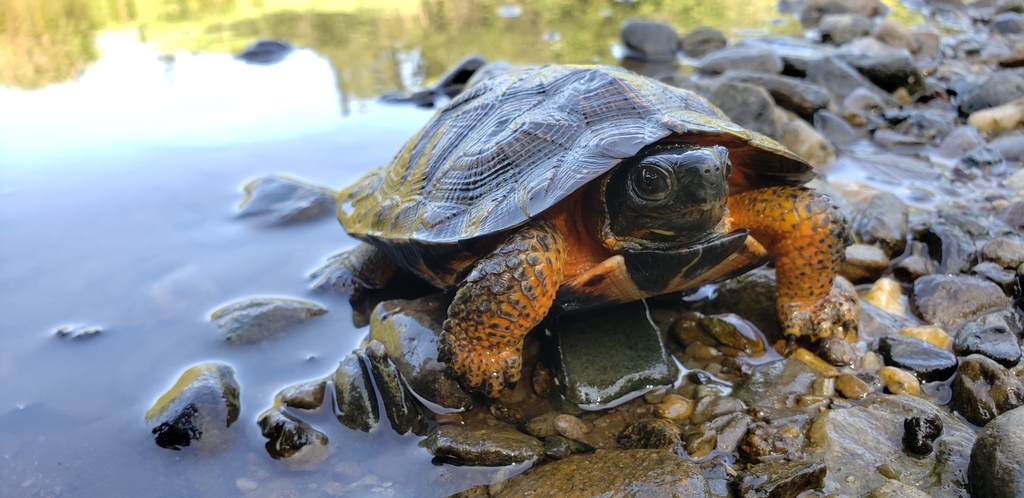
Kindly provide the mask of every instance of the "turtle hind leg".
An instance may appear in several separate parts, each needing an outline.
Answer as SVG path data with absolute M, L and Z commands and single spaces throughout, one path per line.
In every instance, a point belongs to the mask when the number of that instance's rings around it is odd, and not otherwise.
M 846 219 L 828 197 L 809 188 L 797 186 L 772 186 L 731 195 L 727 201 L 734 228 L 746 228 L 775 257 L 776 277 L 779 294 L 777 310 L 785 335 L 808 336 L 814 339 L 834 335 L 852 340 L 856 337 L 859 306 L 855 291 L 846 280 L 836 278 L 845 254 L 846 238 Z
M 398 272 L 399 266 L 390 259 L 383 251 L 368 243 L 362 243 L 355 247 L 342 252 L 329 258 L 328 262 L 313 272 L 310 277 L 314 279 L 312 286 L 316 291 L 329 291 L 342 292 L 353 291 L 357 294 L 367 290 L 384 288 L 385 284 Z
M 439 342 L 439 360 L 447 364 L 468 389 L 482 392 L 493 398 L 499 396 L 504 388 L 518 381 L 520 375 L 523 338 L 547 316 L 562 278 L 567 250 L 564 238 L 552 222 L 539 219 L 531 222 L 512 235 L 489 255 L 479 260 L 454 297 Z

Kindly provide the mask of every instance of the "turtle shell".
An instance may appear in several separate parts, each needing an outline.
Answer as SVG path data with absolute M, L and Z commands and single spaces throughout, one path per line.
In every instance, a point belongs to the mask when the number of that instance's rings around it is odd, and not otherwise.
M 730 122 L 722 112 L 697 95 L 615 67 L 593 66 L 550 66 L 508 73 L 482 81 L 448 103 L 399 153 L 389 165 L 368 174 L 340 194 L 339 219 L 348 233 L 362 239 L 389 243 L 416 242 L 434 246 L 454 243 L 515 228 L 614 168 L 620 162 L 657 143 L 683 142 L 727 147 L 735 169 L 729 184 L 735 191 L 749 185 L 800 184 L 812 177 L 811 167 L 775 141 Z

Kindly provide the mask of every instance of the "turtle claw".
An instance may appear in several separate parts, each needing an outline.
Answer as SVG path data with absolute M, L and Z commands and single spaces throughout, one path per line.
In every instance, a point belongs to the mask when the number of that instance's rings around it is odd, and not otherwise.
M 778 310 L 785 336 L 806 336 L 815 339 L 832 336 L 836 336 L 851 341 L 856 339 L 859 315 L 859 303 L 855 289 L 849 281 L 841 277 L 836 277 L 830 292 L 818 301 L 809 304 L 805 301 L 786 301 L 779 299 Z
M 467 391 L 480 392 L 491 398 L 499 397 L 502 391 L 515 385 L 521 375 L 521 347 L 505 347 L 486 344 L 477 344 L 471 341 L 459 341 L 451 332 L 443 332 L 439 339 L 438 360 L 446 364 Z

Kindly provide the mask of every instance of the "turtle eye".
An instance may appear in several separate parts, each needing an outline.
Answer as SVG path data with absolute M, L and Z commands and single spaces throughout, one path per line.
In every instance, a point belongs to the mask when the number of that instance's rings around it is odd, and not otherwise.
M 664 199 L 671 189 L 671 182 L 670 177 L 666 171 L 662 168 L 650 165 L 641 165 L 633 170 L 632 184 L 634 192 L 640 197 L 646 200 L 652 201 L 656 201 Z

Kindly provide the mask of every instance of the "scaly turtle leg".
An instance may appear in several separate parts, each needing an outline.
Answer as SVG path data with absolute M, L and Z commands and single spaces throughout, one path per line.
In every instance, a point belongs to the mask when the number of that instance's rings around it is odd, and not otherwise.
M 540 218 L 529 223 L 512 235 L 489 255 L 479 260 L 454 297 L 439 342 L 439 360 L 447 364 L 468 389 L 481 391 L 491 397 L 497 397 L 505 387 L 519 380 L 523 337 L 547 316 L 562 278 L 566 251 L 565 239 L 554 224 Z
M 846 221 L 839 209 L 824 195 L 806 187 L 790 186 L 774 186 L 730 195 L 727 206 L 733 221 L 732 228 L 746 228 L 775 257 L 776 277 L 779 294 L 777 309 L 785 336 L 808 336 L 814 339 L 833 335 L 855 339 L 859 305 L 853 290 L 843 279 L 835 280 L 845 255 Z
M 310 277 L 315 279 L 312 287 L 318 291 L 327 290 L 342 292 L 353 290 L 357 293 L 364 290 L 384 288 L 385 284 L 399 269 L 398 265 L 393 262 L 384 252 L 368 243 L 362 243 L 357 246 L 331 257 L 326 264 L 314 271 Z

